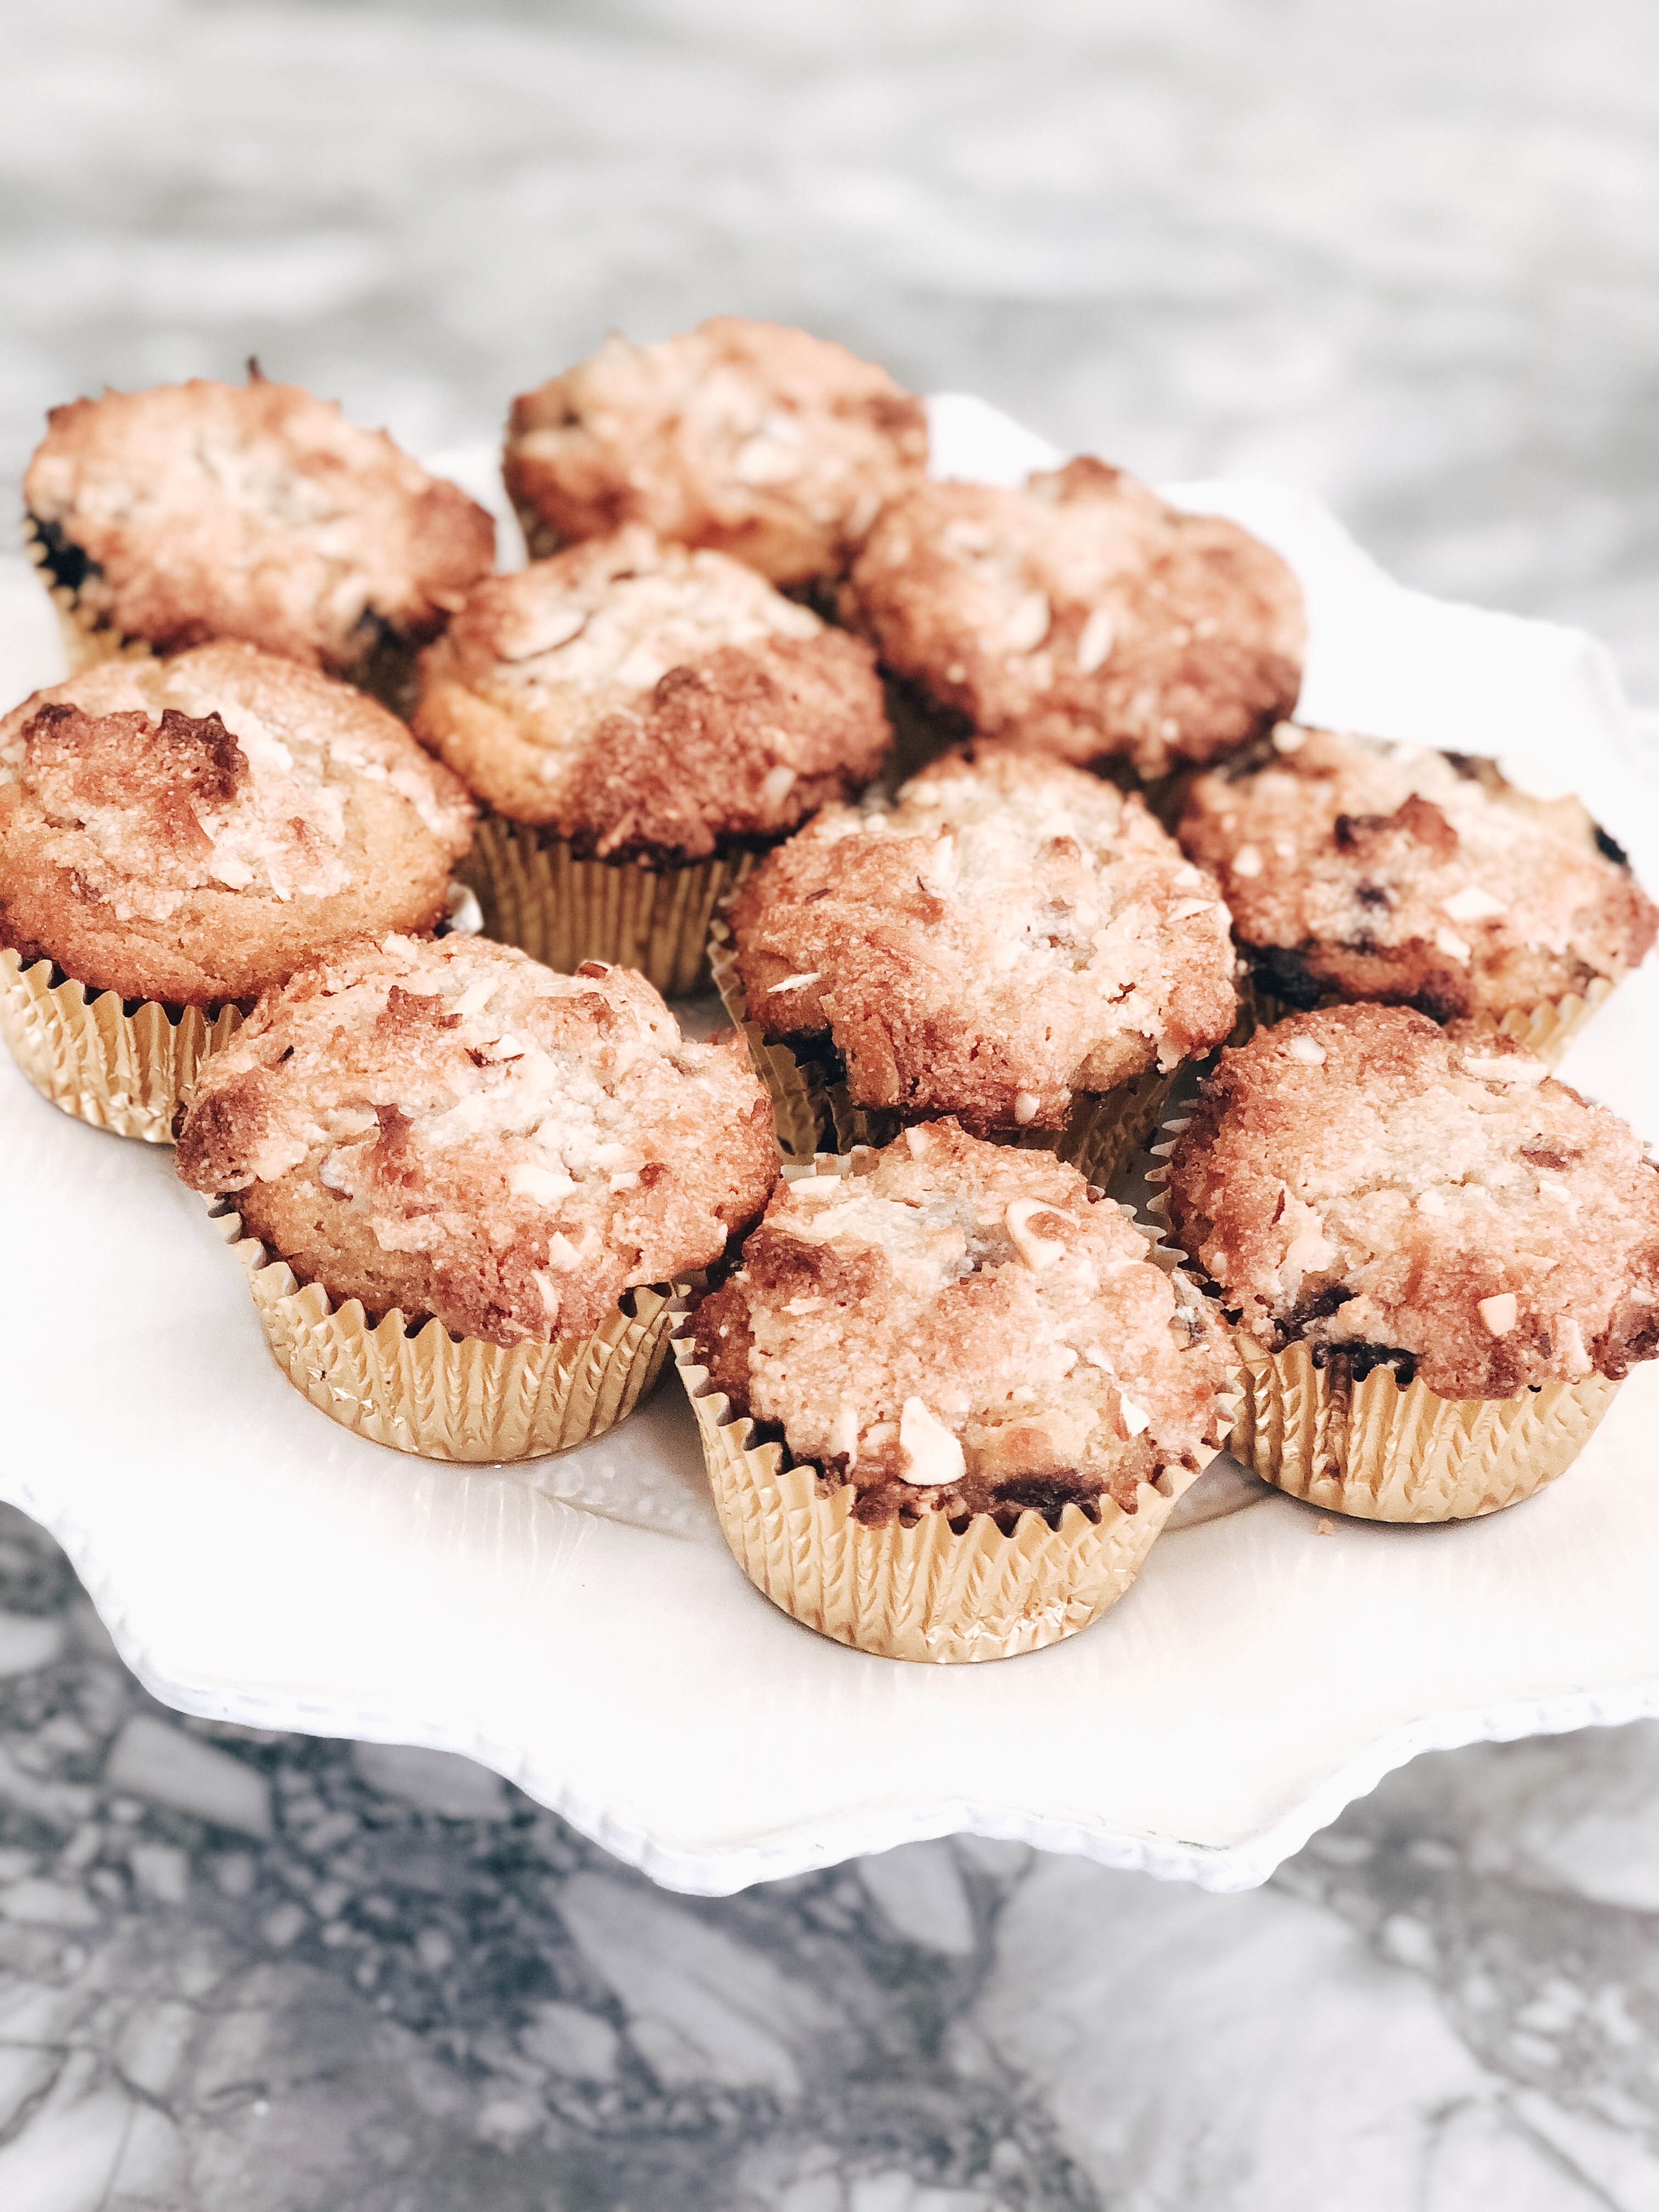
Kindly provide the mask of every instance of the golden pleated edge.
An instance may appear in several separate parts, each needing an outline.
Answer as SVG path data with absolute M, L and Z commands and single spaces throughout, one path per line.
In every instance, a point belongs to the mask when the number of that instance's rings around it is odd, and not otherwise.
M 1434 1522 L 1482 1516 L 1524 1500 L 1566 1470 L 1599 1425 L 1621 1384 L 1596 1375 L 1576 1382 L 1553 1382 L 1503 1399 L 1446 1400 L 1417 1380 L 1401 1389 L 1386 1366 L 1351 1384 L 1341 1368 L 1316 1367 L 1305 1341 L 1270 1355 L 1242 1331 L 1234 1334 L 1244 1391 L 1231 1445 L 1233 1455 L 1286 1493 L 1351 1517 L 1397 1522 Z
M 1572 994 L 1525 1007 L 1510 1008 L 1501 1016 L 1486 1012 L 1475 1017 L 1482 1028 L 1512 1037 L 1535 1057 L 1552 1066 L 1560 1059 L 1570 1043 L 1618 987 L 1623 975 L 1594 979 L 1583 994 Z M 1256 1028 L 1267 1028 L 1298 1011 L 1249 980 L 1239 981 L 1242 1012 L 1248 1018 L 1233 1042 L 1245 1042 Z M 1334 994 L 1320 1000 L 1321 1007 L 1350 1003 Z
M 1242 1328 L 1233 1330 L 1238 1407 L 1228 1447 L 1234 1457 L 1286 1493 L 1351 1518 L 1423 1523 L 1478 1517 L 1522 1501 L 1566 1470 L 1605 1415 L 1620 1383 L 1598 1376 L 1523 1390 L 1505 1399 L 1446 1400 L 1417 1380 L 1401 1388 L 1390 1368 L 1380 1365 L 1356 1383 L 1345 1365 L 1318 1367 L 1305 1341 L 1271 1355 Z M 1164 1123 L 1165 1140 L 1152 1147 L 1154 1158 L 1166 1162 L 1190 1116 Z M 1166 1192 L 1157 1187 L 1146 1209 L 1161 1228 L 1168 1218 Z M 1167 1184 L 1168 1165 L 1159 1165 L 1146 1178 L 1155 1187 Z
M 336 1304 L 319 1284 L 301 1287 L 285 1261 L 270 1259 L 258 1240 L 243 1237 L 233 1200 L 210 1218 L 244 1265 L 266 1338 L 278 1366 L 303 1396 L 329 1417 L 372 1442 L 422 1457 L 462 1463 L 517 1462 L 563 1453 L 605 1433 L 627 1419 L 648 1394 L 661 1370 L 684 1286 L 632 1291 L 633 1314 L 620 1308 L 599 1332 L 583 1338 L 502 1347 L 474 1338 L 454 1338 L 434 1319 L 411 1334 L 397 1309 L 374 1326 L 356 1298 Z
M 1157 1485 L 1139 1484 L 1133 1513 L 1103 1496 L 1097 1523 L 1068 1504 L 1055 1530 L 1034 1510 L 1023 1512 L 1010 1536 L 988 1515 L 975 1515 L 959 1534 L 941 1513 L 924 1511 L 909 1528 L 896 1517 L 872 1528 L 855 1520 L 856 1486 L 841 1483 L 820 1496 L 816 1464 L 787 1465 L 781 1443 L 754 1443 L 755 1424 L 712 1388 L 689 1335 L 676 1334 L 672 1346 L 677 1369 L 695 1413 L 717 1514 L 732 1553 L 753 1584 L 779 1608 L 805 1626 L 866 1654 L 924 1663 L 977 1663 L 1041 1650 L 1071 1637 L 1103 1614 L 1127 1590 L 1176 1504 L 1219 1449 L 1234 1416 L 1231 1393 L 1218 1401 L 1214 1443 L 1196 1469 L 1165 1467 Z M 811 1166 L 785 1170 L 786 1176 L 856 1171 L 851 1158 L 819 1155 Z M 1145 1228 L 1155 1262 L 1173 1272 L 1176 1257 Z
M 718 854 L 679 866 L 653 867 L 641 861 L 581 859 L 557 833 L 486 811 L 478 823 L 472 849 L 456 872 L 476 894 L 484 914 L 484 934 L 517 946 L 559 972 L 571 972 L 585 960 L 596 959 L 638 969 L 665 996 L 689 994 L 707 982 L 706 945 L 714 906 L 748 876 L 758 857 L 749 850 Z
M 119 994 L 108 991 L 88 995 L 86 987 L 72 979 L 52 985 L 52 963 L 44 958 L 26 968 L 16 951 L 0 947 L 0 1032 L 21 1068 L 37 1090 L 59 1109 L 96 1127 L 155 1144 L 172 1144 L 175 1115 L 191 1093 L 201 1062 L 228 1042 L 242 1024 L 244 1016 L 235 1004 L 204 1009 L 143 1000 L 129 1014 Z
M 100 626 L 95 616 L 85 608 L 74 587 L 53 580 L 51 552 L 41 537 L 33 517 L 26 514 L 21 526 L 26 556 L 39 570 L 57 615 L 70 676 L 114 658 L 153 658 L 153 649 L 147 641 L 130 638 L 108 626 Z
M 38 568 L 57 615 L 70 678 L 110 659 L 155 658 L 156 650 L 149 640 L 125 635 L 106 623 L 86 607 L 75 587 L 52 580 L 51 553 L 32 518 L 26 514 L 23 526 L 24 548 L 28 557 Z M 386 632 L 379 635 L 357 663 L 335 672 L 339 678 L 371 696 L 407 721 L 418 696 L 417 664 L 419 644 Z
M 843 1084 L 827 1084 L 821 1068 L 797 1058 L 786 1046 L 766 1042 L 759 1025 L 750 1021 L 733 947 L 724 921 L 714 920 L 709 939 L 709 968 L 726 1014 L 746 1036 L 752 1065 L 771 1098 L 779 1151 L 787 1160 L 805 1164 L 823 1147 L 840 1154 L 861 1146 L 881 1147 L 897 1136 L 908 1119 L 896 1110 L 860 1107 L 853 1103 Z M 988 1140 L 1023 1149 L 1048 1151 L 1084 1174 L 1086 1180 L 1104 1188 L 1154 1131 L 1180 1071 L 1162 1073 L 1155 1068 L 1105 1093 L 1076 1093 L 1069 1120 L 1061 1129 L 994 1131 Z

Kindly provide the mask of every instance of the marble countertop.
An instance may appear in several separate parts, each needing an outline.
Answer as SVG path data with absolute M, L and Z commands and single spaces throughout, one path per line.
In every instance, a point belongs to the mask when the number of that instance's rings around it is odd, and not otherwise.
M 608 325 L 653 337 L 723 307 L 797 319 L 883 358 L 916 387 L 976 389 L 1063 444 L 1093 446 L 1152 476 L 1265 472 L 1317 492 L 1407 581 L 1597 629 L 1640 702 L 1658 703 L 1659 23 L 1639 0 L 1407 0 L 1363 11 L 1334 0 L 916 0 L 911 8 L 522 0 L 90 0 L 9 20 L 0 102 L 0 462 L 13 486 L 47 405 L 88 389 L 238 370 L 247 353 L 427 449 L 485 435 L 511 393 L 589 348 Z M 166 1713 L 124 1671 L 56 1547 L 10 1512 L 0 1513 L 0 2208 L 21 2212 L 925 2212 L 1651 2211 L 1659 2184 L 1659 1723 L 1425 1758 L 1388 1782 L 1255 1893 L 1217 1897 L 985 1842 L 931 1843 L 717 1903 L 659 1893 L 483 1771 L 437 1755 L 217 1728 Z

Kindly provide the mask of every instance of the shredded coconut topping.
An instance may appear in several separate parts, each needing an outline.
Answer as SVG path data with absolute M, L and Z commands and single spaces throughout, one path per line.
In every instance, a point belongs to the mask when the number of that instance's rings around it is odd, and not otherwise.
M 708 1263 L 763 1204 L 777 1172 L 769 1109 L 738 1037 L 689 1042 L 659 996 L 634 971 L 591 963 L 565 976 L 485 939 L 421 942 L 393 936 L 310 968 L 261 1004 L 233 1044 L 205 1067 L 178 1146 L 179 1173 L 198 1190 L 241 1194 L 245 1221 L 303 1274 L 374 1310 L 434 1314 L 453 1329 L 500 1342 L 588 1333 L 630 1286 L 664 1281 Z
M 950 1109 L 976 1127 L 1060 1125 L 1076 1090 L 1105 1090 L 1155 1064 L 1166 1069 L 1221 1040 L 1236 1018 L 1228 914 L 1218 899 L 1177 896 L 1199 876 L 1140 804 L 1105 782 L 1043 757 L 984 744 L 945 757 L 913 779 L 884 811 L 829 807 L 751 875 L 734 903 L 730 921 L 750 1010 L 774 1037 L 833 1034 L 857 1103 L 922 1112 Z
M 1385 1347 L 1408 1354 L 1418 1376 L 1443 1398 L 1506 1396 L 1526 1386 L 1601 1372 L 1613 1376 L 1659 1351 L 1659 1176 L 1626 1124 L 1548 1076 L 1510 1040 L 1462 1023 L 1446 1031 L 1410 1010 L 1351 1006 L 1294 1017 L 1224 1054 L 1171 1154 L 1168 1191 L 1172 1234 L 1212 1277 L 1247 1329 L 1273 1349 L 1304 1337 L 1319 1347 Z M 1318 1065 L 1297 1047 L 1318 1044 Z
M 1194 783 L 1178 834 L 1185 850 L 1215 872 L 1232 910 L 1238 936 L 1272 987 L 1304 1004 L 1323 987 L 1346 997 L 1409 1001 L 1438 1018 L 1524 1006 L 1561 996 L 1638 963 L 1659 931 L 1659 914 L 1619 860 L 1598 848 L 1596 829 L 1577 799 L 1536 800 L 1507 784 L 1491 764 L 1353 736 L 1285 726 L 1275 734 L 1273 755 L 1236 775 L 1219 770 Z M 1285 865 L 1264 869 L 1261 854 L 1269 846 Z
M 1058 1510 L 1070 1499 L 1091 1507 L 1106 1492 L 1127 1508 L 1161 1465 L 1201 1463 L 1215 1437 L 1224 1340 L 1202 1299 L 1149 1259 L 1146 1240 L 1113 1205 L 1091 1202 L 1081 1176 L 1048 1155 L 979 1143 L 947 1120 L 923 1125 L 842 1176 L 804 1177 L 780 1187 L 734 1279 L 698 1310 L 696 1336 L 717 1386 L 757 1418 L 781 1423 L 792 1450 L 855 1481 L 862 1518 L 933 1504 L 948 1511 Z

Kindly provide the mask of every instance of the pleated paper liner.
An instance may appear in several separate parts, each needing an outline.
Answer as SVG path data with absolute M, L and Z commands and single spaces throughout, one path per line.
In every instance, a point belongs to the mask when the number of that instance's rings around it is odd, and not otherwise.
M 100 621 L 97 612 L 83 603 L 77 584 L 90 565 L 77 548 L 64 542 L 53 544 L 54 536 L 32 515 L 24 514 L 23 538 L 26 555 L 40 571 L 58 617 L 71 677 L 105 660 L 124 657 L 149 658 L 152 649 L 146 641 L 131 639 Z
M 356 1298 L 336 1304 L 319 1284 L 301 1286 L 285 1261 L 270 1259 L 258 1240 L 242 1237 L 233 1198 L 211 1218 L 243 1263 L 272 1355 L 289 1380 L 314 1407 L 358 1435 L 408 1454 L 459 1463 L 514 1462 L 561 1454 L 605 1433 L 627 1419 L 648 1394 L 661 1370 L 684 1286 L 635 1290 L 599 1331 L 582 1338 L 501 1347 L 477 1339 L 455 1337 L 431 1318 L 411 1332 L 400 1310 L 374 1322 Z
M 1351 1363 L 1334 1352 L 1318 1368 L 1305 1341 L 1270 1356 L 1242 1331 L 1235 1334 L 1245 1392 L 1231 1445 L 1234 1455 L 1288 1494 L 1352 1517 L 1396 1522 L 1434 1522 L 1483 1516 L 1531 1496 L 1569 1468 L 1605 1415 L 1620 1383 L 1596 1375 L 1577 1382 L 1553 1382 L 1503 1399 L 1446 1400 L 1417 1380 L 1401 1388 L 1390 1368 L 1381 1364 L 1355 1381 Z
M 175 1116 L 191 1094 L 200 1063 L 235 1036 L 245 1017 L 239 1006 L 179 1006 L 155 1001 L 125 1002 L 114 992 L 89 993 L 79 981 L 53 978 L 53 965 L 44 958 L 26 968 L 16 951 L 0 947 L 0 1033 L 34 1088 L 61 1110 L 96 1127 L 155 1144 L 172 1144 Z
M 1482 1026 L 1514 1039 L 1535 1057 L 1550 1066 L 1557 1063 L 1576 1036 L 1613 994 L 1622 976 L 1594 978 L 1583 994 L 1571 994 L 1529 1006 L 1510 1009 L 1502 1015 L 1483 1013 L 1475 1018 Z M 1234 1042 L 1244 1042 L 1255 1028 L 1267 1028 L 1299 1011 L 1251 979 L 1240 981 L 1241 1005 L 1248 1018 L 1248 1026 Z M 1320 1007 L 1347 1003 L 1336 993 L 1321 998 Z
M 959 1534 L 940 1512 L 923 1511 L 908 1528 L 898 1517 L 872 1527 L 854 1519 L 857 1491 L 850 1482 L 823 1488 L 815 1463 L 792 1464 L 781 1442 L 755 1443 L 755 1424 L 710 1387 L 708 1371 L 696 1362 L 694 1341 L 682 1334 L 673 1340 L 675 1363 L 696 1415 L 718 1516 L 732 1553 L 751 1582 L 779 1608 L 814 1631 L 869 1654 L 927 1663 L 969 1663 L 1014 1656 L 1060 1642 L 1091 1624 L 1127 1591 L 1180 1498 L 1203 1470 L 1166 1466 L 1155 1485 L 1140 1484 L 1132 1513 L 1103 1495 L 1096 1523 L 1074 1504 L 1064 1508 L 1057 1529 L 1029 1509 L 1006 1535 L 989 1515 L 974 1515 Z M 858 1162 L 820 1156 L 817 1173 L 857 1173 Z M 1216 1436 L 1224 1437 L 1232 1416 L 1230 1399 L 1218 1403 Z M 1173 1273 L 1174 1259 L 1155 1243 L 1150 1255 Z M 813 1170 L 785 1169 L 790 1179 Z
M 125 635 L 111 626 L 83 598 L 80 586 L 93 568 L 80 550 L 62 538 L 27 513 L 22 527 L 26 554 L 39 569 L 56 611 L 71 677 L 110 659 L 153 657 L 155 648 L 149 640 Z M 407 720 L 417 699 L 420 641 L 402 635 L 371 613 L 358 626 L 369 641 L 356 663 L 331 672 Z
M 587 958 L 638 969 L 665 996 L 689 994 L 707 981 L 706 946 L 711 915 L 718 902 L 738 885 L 755 866 L 757 855 L 749 850 L 732 851 L 678 866 L 654 867 L 641 860 L 581 859 L 557 833 L 487 811 L 479 822 L 472 850 L 458 870 L 483 907 L 486 935 L 518 946 L 548 966 L 568 974 Z
M 778 1146 L 786 1160 L 805 1163 L 821 1149 L 845 1153 L 860 1146 L 884 1146 L 910 1121 L 933 1117 L 854 1105 L 842 1083 L 830 1081 L 822 1064 L 797 1055 L 784 1045 L 768 1042 L 749 1015 L 733 947 L 724 921 L 715 919 L 708 944 L 710 970 L 726 1012 L 748 1040 L 751 1062 L 772 1099 Z M 988 1140 L 1025 1149 L 1048 1151 L 1080 1170 L 1088 1181 L 1104 1188 L 1155 1129 L 1180 1071 L 1161 1073 L 1155 1068 L 1105 1093 L 1076 1093 L 1070 1118 L 1060 1130 L 1010 1129 L 990 1132 Z
M 1600 1376 L 1528 1389 L 1504 1399 L 1447 1400 L 1417 1379 L 1401 1387 L 1391 1366 L 1379 1364 L 1356 1379 L 1353 1359 L 1333 1352 L 1317 1366 L 1305 1341 L 1270 1355 L 1243 1328 L 1233 1330 L 1240 1401 L 1228 1449 L 1264 1480 L 1320 1508 L 1367 1520 L 1425 1523 L 1478 1517 L 1522 1501 L 1565 1471 L 1599 1425 L 1620 1385 Z M 1166 1122 L 1168 1139 L 1152 1147 L 1155 1157 L 1166 1161 L 1187 1120 Z M 1146 1209 L 1161 1225 L 1167 1215 L 1167 1197 L 1158 1188 Z M 1156 1187 L 1168 1182 L 1168 1166 L 1158 1166 L 1146 1178 Z

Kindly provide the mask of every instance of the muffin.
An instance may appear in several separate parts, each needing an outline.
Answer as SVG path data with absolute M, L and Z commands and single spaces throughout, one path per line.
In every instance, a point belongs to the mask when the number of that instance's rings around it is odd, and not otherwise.
M 1170 1148 L 1165 1199 L 1170 1234 L 1212 1284 L 1235 1326 L 1249 1393 L 1232 1449 L 1269 1480 L 1320 1505 L 1372 1519 L 1437 1520 L 1483 1514 L 1523 1498 L 1564 1470 L 1597 1424 L 1629 1365 L 1659 1352 L 1659 1176 L 1626 1124 L 1557 1081 L 1512 1038 L 1460 1022 L 1445 1030 L 1409 1009 L 1351 1005 L 1299 1014 L 1224 1052 Z
M 717 1504 L 734 1556 L 768 1597 L 810 1626 L 865 1650 L 937 1662 L 995 1658 L 1042 1647 L 1083 1628 L 1122 1594 L 1180 1495 L 1213 1455 L 1224 1428 L 1225 1338 L 1206 1304 L 1121 1212 L 1058 1159 L 981 1143 L 948 1118 L 912 1127 L 883 1152 L 820 1165 L 780 1187 L 730 1280 L 702 1302 L 675 1346 L 697 1413 Z
M 107 661 L 29 698 L 0 724 L 0 1027 L 36 1087 L 70 1113 L 122 1133 L 167 1142 L 199 1058 L 240 1022 L 239 1009 L 330 945 L 363 932 L 430 929 L 446 915 L 451 868 L 469 847 L 473 810 L 461 783 L 422 750 L 395 717 L 354 690 L 245 644 L 222 641 L 170 659 Z
M 750 1022 L 780 1108 L 780 1136 L 796 1156 L 809 1156 L 830 1115 L 840 1145 L 888 1139 L 901 1124 L 949 1112 L 976 1135 L 1057 1150 L 1100 1182 L 1151 1129 L 1176 1068 L 1225 1038 L 1237 1016 L 1228 915 L 1212 881 L 1190 864 L 1137 797 L 1050 758 L 987 743 L 962 749 L 926 768 L 888 805 L 830 806 L 758 866 L 737 893 L 726 916 L 731 946 L 716 950 L 716 973 L 732 1012 Z
M 1110 763 L 1151 782 L 1239 747 L 1295 708 L 1306 631 L 1300 586 L 1284 561 L 1231 520 L 1179 513 L 1127 473 L 1085 457 L 1012 489 L 954 482 L 919 483 L 886 507 L 853 568 L 845 598 L 850 617 L 877 641 L 884 665 L 925 700 L 944 728 L 1016 739 L 1079 764 Z
M 719 550 L 743 561 L 781 586 L 842 576 L 884 502 L 924 478 L 928 449 L 924 403 L 842 346 L 783 325 L 723 316 L 667 340 L 642 347 L 612 335 L 592 357 L 513 402 L 502 472 L 533 555 L 640 521 L 663 538 Z
M 669 1322 L 666 1285 L 712 1262 L 763 1208 L 777 1173 L 764 1099 L 736 1036 L 690 1043 L 656 993 L 637 974 L 595 963 L 566 976 L 483 939 L 427 941 L 395 935 L 355 942 L 264 996 L 235 1041 L 205 1066 L 178 1141 L 177 1171 L 190 1188 L 233 1202 L 256 1296 L 278 1362 L 313 1404 L 374 1440 L 438 1458 L 489 1460 L 532 1456 L 583 1442 L 630 1411 L 661 1364 Z
M 414 651 L 437 634 L 462 593 L 494 565 L 494 521 L 455 485 L 429 475 L 384 434 L 347 423 L 336 404 L 260 376 L 252 366 L 244 387 L 200 380 L 131 394 L 112 392 L 54 409 L 24 477 L 32 547 L 64 616 L 73 667 L 135 647 L 167 653 L 221 638 L 240 639 L 305 666 L 341 676 L 398 705 L 411 676 Z
M 1583 1018 L 1653 944 L 1659 913 L 1635 882 L 1622 854 L 1573 798 L 1541 803 L 1510 786 L 1490 762 L 1285 724 L 1249 762 L 1195 780 L 1177 831 L 1184 850 L 1219 880 L 1267 1013 L 1332 998 L 1411 1006 L 1442 1022 L 1462 1016 L 1510 1030 L 1534 1049 L 1557 1053 Z
M 792 830 L 817 807 L 862 788 L 878 771 L 890 738 L 871 649 L 776 592 L 750 568 L 719 553 L 663 543 L 636 524 L 477 586 L 442 639 L 422 656 L 415 731 L 489 806 L 468 872 L 493 933 L 565 968 L 587 957 L 628 959 L 665 990 L 690 989 L 702 966 L 711 904 L 751 863 L 755 850 Z

